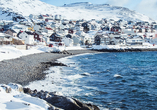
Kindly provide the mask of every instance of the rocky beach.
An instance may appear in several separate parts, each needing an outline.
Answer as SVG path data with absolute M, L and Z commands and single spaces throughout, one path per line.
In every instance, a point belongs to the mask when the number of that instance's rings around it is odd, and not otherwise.
M 33 97 L 37 97 L 45 101 L 49 106 L 49 110 L 62 110 L 60 109 L 69 110 L 100 110 L 96 105 L 88 103 L 85 103 L 78 100 L 76 98 L 70 97 L 65 96 L 59 93 L 61 91 L 55 91 L 37 90 L 36 88 L 32 89 L 28 88 L 22 88 L 27 85 L 31 82 L 38 80 L 44 80 L 47 73 L 43 73 L 51 67 L 56 66 L 68 66 L 58 61 L 57 59 L 74 55 L 84 54 L 89 53 L 108 52 L 124 52 L 143 51 L 156 51 L 156 49 L 118 49 L 109 49 L 93 50 L 85 49 L 81 50 L 71 50 L 59 52 L 54 53 L 56 52 L 41 53 L 24 56 L 23 56 L 19 58 L 8 60 L 4 60 L 0 62 L 0 76 L 1 74 L 0 80 L 0 84 L 7 84 L 5 85 L 1 85 L 0 87 L 6 88 L 5 89 L 7 94 L 8 93 L 10 92 L 7 92 L 12 90 L 7 86 L 10 82 L 11 83 L 15 84 L 16 86 L 19 84 L 23 86 L 20 90 L 29 95 Z
M 52 52 L 44 53 L 35 54 L 24 56 L 23 56 L 19 58 L 8 60 L 4 60 L 0 62 L 0 76 L 1 74 L 0 80 L 0 84 L 7 84 L 11 82 L 12 83 L 17 83 L 22 85 L 23 86 L 28 84 L 33 81 L 38 80 L 44 79 L 45 75 L 44 71 L 49 69 L 49 67 L 54 66 L 67 66 L 59 62 L 57 62 L 57 59 L 74 55 L 89 53 L 108 52 L 123 52 L 146 51 L 156 51 L 157 49 L 149 49 L 145 48 L 147 49 L 101 49 L 97 50 L 97 49 L 92 50 L 88 49 L 78 50 L 70 50 L 61 52 L 51 53 Z
M 74 55 L 88 53 L 94 53 L 97 51 L 85 50 L 69 50 L 68 53 L 64 52 L 60 53 L 43 53 L 30 55 L 21 57 L 16 59 L 6 60 L 0 62 L 0 75 L 1 75 L 0 79 L 0 83 L 3 84 L 7 84 L 11 82 L 13 83 L 17 83 L 23 85 L 23 86 L 28 84 L 28 83 L 32 81 L 44 79 L 44 76 L 47 75 L 42 72 L 47 69 L 51 66 L 59 65 L 56 63 L 55 63 L 57 59 L 64 57 L 70 56 L 71 54 Z M 59 64 L 60 65 L 62 66 L 63 65 Z
M 70 50 L 67 52 L 68 51 L 64 51 L 60 53 L 43 53 L 30 55 L 21 57 L 16 59 L 6 60 L 0 62 L 0 76 L 1 74 L 0 80 L 0 84 L 5 84 L 14 83 L 19 84 L 23 86 L 30 84 L 28 83 L 30 82 L 44 79 L 46 75 L 47 74 L 43 73 L 44 71 L 49 69 L 49 67 L 54 66 L 67 66 L 59 62 L 57 62 L 57 59 L 64 57 L 70 56 L 71 55 L 75 55 L 89 53 L 96 53 L 96 51 L 86 50 Z M 33 97 L 37 97 L 44 100 L 48 103 L 50 107 L 48 108 L 51 110 L 58 110 L 62 109 L 69 110 L 77 110 L 75 109 L 82 110 L 99 110 L 99 108 L 97 106 L 89 104 L 86 104 L 81 102 L 76 99 L 68 97 L 62 96 L 59 94 L 46 91 L 37 91 L 35 87 L 34 90 L 30 90 L 29 88 L 24 88 L 23 91 Z M 6 92 L 11 89 L 6 86 L 8 85 L 4 86 L 0 86 L 4 88 L 5 88 Z

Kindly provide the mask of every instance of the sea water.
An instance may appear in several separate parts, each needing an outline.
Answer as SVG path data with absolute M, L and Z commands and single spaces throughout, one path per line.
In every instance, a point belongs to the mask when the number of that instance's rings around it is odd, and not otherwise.
M 110 53 L 88 54 L 70 57 L 59 59 L 59 61 L 69 66 L 65 67 L 52 67 L 44 73 L 50 73 L 46 77 L 46 79 L 41 81 L 37 81 L 30 83 L 29 87 L 33 89 L 52 91 L 57 91 L 63 94 L 63 95 L 73 97 L 85 102 L 94 104 L 100 107 L 101 110 L 112 109 L 119 109 L 124 110 L 133 109 L 140 110 L 157 109 L 157 52 L 127 52 L 119 53 Z

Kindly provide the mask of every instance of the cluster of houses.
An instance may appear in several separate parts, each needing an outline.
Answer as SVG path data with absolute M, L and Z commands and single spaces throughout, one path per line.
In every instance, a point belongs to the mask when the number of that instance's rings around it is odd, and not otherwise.
M 17 17 L 13 19 L 15 21 L 0 21 L 0 45 L 8 44 L 21 45 L 33 45 L 42 44 L 50 46 L 56 45 L 59 46 L 63 46 L 91 45 L 118 45 L 125 46 L 132 45 L 136 46 L 145 44 L 145 42 L 149 43 L 153 45 L 157 44 L 157 26 L 156 22 L 148 23 L 150 22 L 140 22 L 126 21 L 120 20 L 116 21 L 112 19 L 107 19 L 97 20 L 93 19 L 88 21 L 81 19 L 83 20 L 70 20 L 62 19 L 64 18 L 60 15 L 55 15 L 55 16 L 47 14 L 45 15 L 36 15 L 36 16 L 31 14 L 29 17 L 30 20 L 25 20 L 23 19 L 19 21 Z

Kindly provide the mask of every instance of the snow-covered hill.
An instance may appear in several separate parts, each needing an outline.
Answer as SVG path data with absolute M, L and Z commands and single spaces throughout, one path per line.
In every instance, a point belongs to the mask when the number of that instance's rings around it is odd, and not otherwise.
M 128 9 L 128 8 L 121 7 L 117 6 L 113 6 L 108 4 L 92 4 L 88 2 L 77 2 L 79 3 L 74 3 L 62 6 L 65 7 L 68 9 L 74 10 L 71 12 L 72 14 L 77 16 L 77 18 L 81 18 L 82 16 L 86 18 L 83 19 L 92 19 L 90 18 L 98 19 L 105 18 L 118 20 L 121 19 L 125 20 L 129 20 L 140 21 L 138 20 L 147 21 L 152 21 L 152 19 L 144 15 Z
M 55 14 L 61 15 L 66 19 L 87 19 L 85 20 L 97 19 L 99 20 L 103 18 L 113 19 L 117 20 L 121 19 L 125 20 L 144 21 L 153 21 L 152 19 L 142 14 L 132 11 L 127 8 L 115 6 L 112 6 L 108 4 L 92 4 L 88 2 L 82 2 L 74 3 L 62 6 L 63 7 L 58 7 L 44 3 L 39 0 L 0 0 L 0 19 L 12 19 L 12 16 L 15 16 L 17 13 L 22 15 L 24 16 L 28 16 L 31 14 L 37 15 L 42 14 L 48 14 L 57 15 Z

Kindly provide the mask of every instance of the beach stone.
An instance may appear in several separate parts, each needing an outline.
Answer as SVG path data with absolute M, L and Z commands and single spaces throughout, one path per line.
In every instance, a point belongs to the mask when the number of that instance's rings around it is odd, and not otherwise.
M 65 110 L 100 110 L 97 106 L 90 104 L 86 104 L 79 101 L 75 99 L 67 97 L 61 96 L 55 96 L 53 97 L 47 98 L 46 101 L 51 104 L 57 107 L 61 108 Z
M 12 90 L 10 86 L 3 84 L 1 86 L 5 91 L 6 93 L 10 93 Z
M 37 90 L 36 89 L 32 92 L 37 93 Z
M 91 104 L 87 104 L 83 103 L 80 101 L 76 99 L 72 99 L 81 107 L 81 110 L 101 110 L 96 106 Z
M 35 90 L 31 90 L 30 88 L 24 88 L 24 93 L 26 93 L 34 97 L 37 97 L 46 101 L 48 104 L 53 106 L 57 108 L 54 109 L 53 107 L 51 108 L 50 106 L 49 110 L 61 110 L 61 109 L 66 110 L 100 110 L 97 106 L 90 104 L 86 104 L 76 99 L 68 97 L 63 96 L 63 94 L 59 92 L 50 92 L 42 90 L 38 92 L 37 92 L 36 88 Z M 58 109 L 59 107 L 60 109 Z
M 47 98 L 46 100 L 47 102 L 59 108 L 61 108 L 65 110 L 77 110 L 81 108 L 78 104 L 77 106 L 77 102 L 76 104 L 75 101 L 72 99 L 66 97 L 60 96 L 53 96 L 55 97 Z
M 21 85 L 13 83 L 9 83 L 8 86 L 9 86 L 13 89 L 20 92 L 23 92 L 23 87 Z
M 64 95 L 60 92 L 55 92 L 57 91 L 53 92 L 48 93 L 53 96 L 62 96 Z
M 29 94 L 33 93 L 31 92 L 33 91 L 29 88 L 23 88 L 24 93 Z

